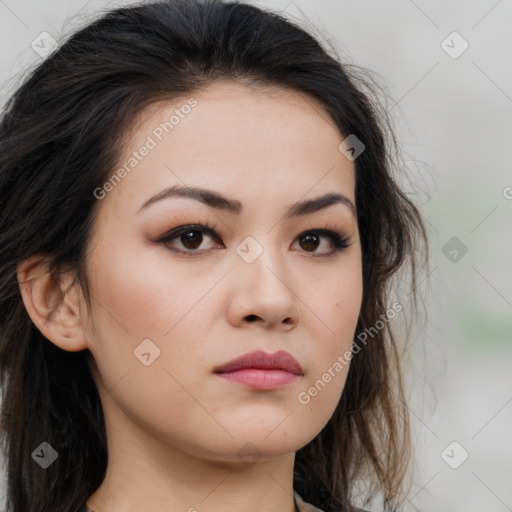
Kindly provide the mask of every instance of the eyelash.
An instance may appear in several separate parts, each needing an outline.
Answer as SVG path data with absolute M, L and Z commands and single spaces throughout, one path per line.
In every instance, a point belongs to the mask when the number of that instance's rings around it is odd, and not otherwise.
M 318 235 L 321 237 L 327 237 L 331 242 L 334 248 L 331 252 L 322 254 L 310 253 L 313 257 L 318 258 L 332 257 L 348 247 L 348 238 L 344 238 L 340 233 L 327 229 L 318 228 L 320 229 L 311 229 L 303 232 L 297 238 L 311 234 Z M 193 231 L 199 231 L 207 234 L 220 241 L 220 236 L 217 234 L 215 225 L 211 226 L 207 223 L 205 224 L 192 224 L 180 226 L 171 230 L 156 240 L 154 242 L 163 244 L 167 246 L 171 241 L 186 233 Z M 171 251 L 190 256 L 201 253 L 197 250 L 182 250 L 168 247 Z

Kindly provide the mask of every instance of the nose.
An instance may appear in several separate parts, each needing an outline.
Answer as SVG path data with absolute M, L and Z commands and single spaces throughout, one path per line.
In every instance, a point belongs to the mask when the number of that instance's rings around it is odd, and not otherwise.
M 254 325 L 270 329 L 291 330 L 300 323 L 299 297 L 294 289 L 294 279 L 277 257 L 272 254 L 270 250 L 266 250 L 250 264 L 242 258 L 237 258 L 234 269 L 231 273 L 232 285 L 232 292 L 227 314 L 231 324 L 238 327 Z

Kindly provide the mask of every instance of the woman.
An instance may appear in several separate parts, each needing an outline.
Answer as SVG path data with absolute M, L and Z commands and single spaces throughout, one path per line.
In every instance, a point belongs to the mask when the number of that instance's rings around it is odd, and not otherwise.
M 415 299 L 414 253 L 427 236 L 419 212 L 393 179 L 392 139 L 384 114 L 363 90 L 368 84 L 330 56 L 311 35 L 280 16 L 241 3 L 168 1 L 112 10 L 76 33 L 35 69 L 8 102 L 0 124 L 1 254 L 0 259 L 2 434 L 8 479 L 7 508 L 13 512 L 221 511 L 352 511 L 358 484 L 367 485 L 366 503 L 381 495 L 384 510 L 395 510 L 405 502 L 405 480 L 410 451 L 409 430 L 400 366 L 399 346 L 390 327 L 404 306 L 390 296 L 391 279 L 409 259 L 413 264 L 411 295 Z

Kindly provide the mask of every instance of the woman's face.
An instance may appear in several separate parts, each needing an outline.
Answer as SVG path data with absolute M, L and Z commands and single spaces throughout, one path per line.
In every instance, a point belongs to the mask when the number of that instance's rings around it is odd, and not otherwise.
M 356 216 L 349 203 L 355 204 L 354 164 L 337 149 L 343 138 L 316 100 L 285 90 L 262 88 L 257 92 L 230 81 L 220 81 L 181 102 L 155 105 L 144 111 L 126 143 L 117 169 L 125 168 L 97 193 L 99 207 L 88 248 L 86 267 L 91 287 L 91 322 L 86 322 L 86 336 L 93 359 L 89 359 L 106 414 L 107 428 L 125 432 L 142 430 L 164 445 L 203 459 L 238 463 L 295 452 L 316 436 L 330 419 L 341 396 L 348 369 L 346 353 L 351 347 L 362 299 L 361 253 Z M 218 367 L 253 350 L 272 354 L 282 350 L 292 355 L 302 368 L 298 375 L 280 370 L 247 370 L 229 374 L 214 373 Z M 347 198 L 303 207 L 298 205 L 331 194 Z M 347 240 L 347 247 L 337 250 L 328 230 Z M 173 229 L 189 225 L 170 239 L 160 240 Z M 209 191 L 185 196 L 183 190 Z M 158 195 L 174 187 L 174 194 Z

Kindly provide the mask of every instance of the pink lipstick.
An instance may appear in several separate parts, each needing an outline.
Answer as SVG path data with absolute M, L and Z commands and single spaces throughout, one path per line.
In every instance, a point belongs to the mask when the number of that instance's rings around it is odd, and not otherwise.
M 229 381 L 237 383 L 256 389 L 274 389 L 283 387 L 297 380 L 303 375 L 303 371 L 300 365 L 292 355 L 284 351 L 279 351 L 273 354 L 269 354 L 262 351 L 255 351 L 243 355 L 223 365 L 219 366 L 214 369 L 214 373 Z

